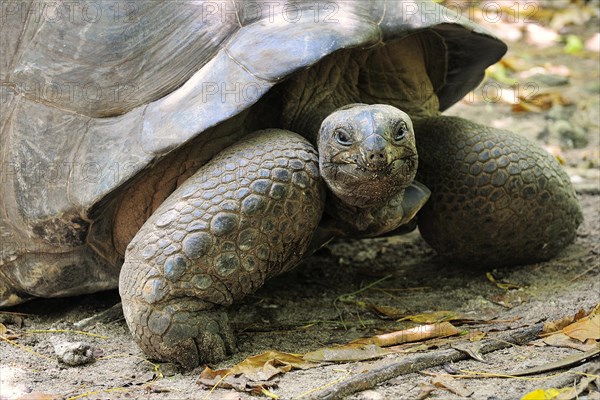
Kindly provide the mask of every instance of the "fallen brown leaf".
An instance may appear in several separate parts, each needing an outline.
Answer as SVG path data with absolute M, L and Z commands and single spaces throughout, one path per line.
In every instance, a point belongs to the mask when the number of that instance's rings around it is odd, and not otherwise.
M 304 369 L 314 367 L 314 364 L 308 362 L 298 355 L 273 351 L 269 351 L 258 355 L 250 357 L 231 368 L 229 373 L 236 374 L 245 374 L 249 379 L 258 381 L 261 380 L 267 380 L 280 373 L 288 372 L 292 369 Z
M 268 381 L 276 375 L 286 373 L 293 369 L 304 369 L 316 366 L 297 355 L 273 351 L 269 351 L 258 355 L 250 357 L 243 361 L 228 369 L 214 370 L 208 367 L 203 370 L 196 383 L 211 387 L 217 385 L 224 388 L 234 388 L 241 391 L 260 391 L 264 388 L 273 387 L 274 383 Z
M 402 318 L 398 319 L 398 322 L 408 320 L 412 321 L 412 322 L 428 324 L 454 320 L 458 319 L 462 319 L 459 313 L 452 311 L 434 311 L 436 312 L 425 313 L 413 315 L 406 316 Z
M 432 379 L 432 384 L 438 388 L 442 388 L 451 392 L 459 396 L 464 398 L 469 397 L 473 394 L 473 391 L 467 389 L 462 385 L 451 378 L 447 376 L 442 377 L 437 375 L 436 377 Z
M 507 69 L 515 72 L 524 71 L 530 69 L 531 67 L 524 58 L 520 57 L 512 56 L 505 56 L 498 62 L 501 64 Z
M 580 342 L 584 342 L 589 339 L 600 340 L 600 312 L 593 312 L 588 316 L 583 318 L 569 325 L 562 329 L 562 332 L 572 338 L 579 340 Z M 594 311 L 598 310 L 597 307 Z
M 512 106 L 512 112 L 542 112 L 551 108 L 556 105 L 564 106 L 572 103 L 564 98 L 560 92 L 554 91 L 546 91 L 534 94 L 530 96 L 528 95 L 519 95 L 518 97 L 519 101 Z
M 564 317 L 560 319 L 552 321 L 545 323 L 542 331 L 540 336 L 544 336 L 546 334 L 551 333 L 562 330 L 565 327 L 571 324 L 576 321 L 577 321 L 586 316 L 587 312 L 581 308 L 575 315 L 571 316 Z
M 474 313 L 464 313 L 453 311 L 437 311 L 426 313 L 405 316 L 397 320 L 399 322 L 407 320 L 418 323 L 430 324 L 447 321 L 448 322 L 454 322 L 457 324 L 464 324 L 485 323 L 493 319 L 498 315 L 495 311 L 488 309 L 476 314 Z
M 564 334 L 560 332 L 542 339 L 544 343 L 550 346 L 559 347 L 564 347 L 577 349 L 583 351 L 588 351 L 593 349 L 596 345 L 596 340 L 592 339 L 588 339 L 583 343 Z
M 258 394 L 265 388 L 270 387 L 275 387 L 278 385 L 274 382 L 264 381 L 252 381 L 242 374 L 238 375 L 233 375 L 223 372 L 227 370 L 213 370 L 208 367 L 206 367 L 201 373 L 196 382 L 198 384 L 210 388 L 217 387 L 227 389 L 234 389 L 238 391 L 250 392 Z
M 375 336 L 368 338 L 360 339 L 354 342 L 366 344 L 371 343 L 383 347 L 396 345 L 404 343 L 415 342 L 435 338 L 452 336 L 460 334 L 460 330 L 448 322 L 441 322 L 443 323 L 423 325 L 408 329 Z
M 383 306 L 375 304 L 370 303 L 366 303 L 366 308 L 380 316 L 387 317 L 392 319 L 396 319 L 406 315 L 406 311 L 401 310 L 393 307 L 387 306 Z
M 427 398 L 432 392 L 436 390 L 436 387 L 428 383 L 422 382 L 420 383 L 419 384 L 419 388 L 420 390 L 416 398 L 418 400 L 423 400 Z
M 482 357 L 480 343 L 456 343 L 451 347 L 462 352 L 469 355 L 471 358 L 481 362 L 487 363 L 487 361 Z
M 515 284 L 509 283 L 498 282 L 491 272 L 487 272 L 486 274 L 486 278 L 491 282 L 495 284 L 498 288 L 506 290 L 515 289 L 519 289 L 522 287 L 520 286 Z

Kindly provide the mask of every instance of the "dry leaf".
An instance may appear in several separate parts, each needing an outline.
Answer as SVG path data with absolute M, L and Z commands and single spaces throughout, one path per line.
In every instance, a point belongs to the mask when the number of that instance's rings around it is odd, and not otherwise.
M 468 397 L 472 395 L 473 391 L 467 389 L 462 385 L 449 377 L 445 377 L 437 376 L 432 379 L 432 384 L 437 387 L 445 389 L 461 397 Z
M 562 329 L 562 332 L 572 338 L 579 340 L 580 342 L 584 342 L 589 339 L 600 340 L 600 313 L 596 312 L 592 312 L 589 316 L 583 318 L 573 323 Z
M 4 324 L 0 323 L 0 336 L 5 336 L 8 331 L 8 330 Z
M 303 358 L 308 361 L 317 362 L 339 362 L 362 361 L 380 357 L 391 353 L 387 350 L 386 350 L 375 344 L 369 343 L 351 343 L 344 345 L 319 349 L 305 354 Z
M 422 382 L 420 383 L 419 384 L 419 389 L 420 389 L 419 393 L 416 398 L 418 400 L 423 400 L 427 398 L 432 392 L 436 390 L 436 387 L 428 383 Z
M 228 388 L 234 388 L 238 390 L 258 392 L 267 387 L 271 387 L 275 384 L 266 381 L 277 375 L 288 372 L 293 369 L 302 369 L 314 367 L 315 365 L 306 361 L 297 355 L 273 351 L 269 351 L 256 356 L 250 357 L 230 368 L 219 370 L 213 370 L 207 367 L 202 372 L 197 381 L 198 384 L 202 384 L 208 387 L 212 387 L 218 383 L 219 387 Z
M 453 321 L 462 324 L 477 323 L 481 323 L 489 321 L 496 317 L 496 313 L 490 313 L 488 309 L 484 314 L 473 315 L 452 311 L 438 311 L 406 316 L 398 320 L 398 322 L 409 320 L 413 322 L 426 324 L 437 323 L 447 321 Z
M 405 311 L 393 307 L 387 306 L 383 306 L 370 303 L 366 303 L 366 308 L 380 316 L 387 317 L 392 319 L 396 319 L 406 315 Z
M 368 338 L 360 339 L 354 342 L 366 344 L 371 343 L 383 347 L 396 345 L 400 344 L 425 340 L 433 338 L 445 337 L 457 335 L 462 332 L 449 322 L 443 322 L 438 324 L 433 324 L 423 325 L 408 329 L 375 336 Z
M 406 316 L 398 320 L 398 322 L 408 320 L 412 321 L 412 322 L 428 324 L 454 320 L 459 319 L 460 314 L 456 312 L 450 311 L 435 311 L 435 312 L 412 315 Z
M 580 309 L 575 315 L 571 316 L 564 317 L 560 319 L 553 321 L 545 323 L 542 330 L 541 336 L 545 336 L 543 335 L 546 334 L 562 330 L 565 327 L 571 324 L 576 321 L 577 321 L 586 316 L 586 310 Z
M 549 109 L 557 105 L 564 106 L 572 103 L 564 98 L 561 93 L 554 91 L 547 91 L 534 94 L 530 96 L 528 95 L 518 95 L 519 103 L 512 105 L 512 112 L 541 112 Z
M 486 274 L 487 279 L 491 282 L 495 284 L 498 288 L 506 290 L 515 289 L 519 289 L 522 287 L 520 286 L 515 284 L 498 282 L 495 278 L 492 273 L 488 272 Z
M 252 380 L 258 381 L 261 380 L 267 380 L 280 373 L 288 372 L 292 369 L 304 369 L 314 367 L 312 363 L 307 362 L 299 356 L 293 354 L 274 351 L 269 351 L 258 355 L 250 357 L 231 368 L 229 373 L 236 374 L 243 374 Z
M 234 389 L 240 391 L 259 393 L 266 387 L 274 387 L 278 384 L 274 382 L 264 381 L 252 381 L 250 380 L 242 374 L 238 375 L 234 375 L 228 374 L 227 370 L 213 370 L 208 367 L 206 367 L 201 373 L 196 382 L 198 384 L 210 388 L 217 387 L 227 389 Z
M 515 72 L 524 71 L 530 69 L 531 67 L 522 57 L 508 56 L 504 56 L 498 63 L 502 65 L 508 70 L 515 71 Z
M 481 348 L 479 343 L 457 343 L 451 346 L 453 348 L 469 355 L 471 358 L 481 362 L 488 363 L 483 357 L 481 353 Z
M 593 339 L 589 339 L 582 343 L 579 341 L 570 337 L 563 333 L 557 333 L 542 339 L 545 344 L 550 346 L 559 347 L 564 347 L 577 349 L 582 351 L 586 351 L 591 350 L 595 347 L 597 342 Z

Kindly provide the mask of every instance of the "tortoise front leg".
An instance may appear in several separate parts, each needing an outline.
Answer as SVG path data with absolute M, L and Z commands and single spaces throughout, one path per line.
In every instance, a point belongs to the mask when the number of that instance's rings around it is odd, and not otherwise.
M 164 202 L 144 225 L 128 247 L 120 276 L 120 289 L 125 317 L 134 337 L 144 352 L 153 359 L 177 362 L 188 368 L 223 358 L 234 349 L 234 340 L 227 321 L 226 306 L 261 287 L 266 279 L 292 268 L 305 253 L 311 238 L 321 218 L 324 206 L 324 185 L 318 173 L 318 156 L 313 146 L 296 134 L 279 129 L 259 132 L 222 152 L 193 175 Z
M 569 178 L 552 156 L 528 140 L 509 131 L 494 129 L 455 117 L 435 117 L 416 121 L 415 128 L 419 158 L 418 179 L 431 189 L 432 196 L 418 216 L 419 228 L 425 240 L 441 254 L 468 264 L 480 263 L 487 265 L 511 265 L 550 259 L 574 240 L 576 228 L 582 222 L 582 213 Z

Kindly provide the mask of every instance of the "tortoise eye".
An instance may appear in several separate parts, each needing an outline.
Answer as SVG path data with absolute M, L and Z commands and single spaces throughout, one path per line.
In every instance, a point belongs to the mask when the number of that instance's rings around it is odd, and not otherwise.
M 392 138 L 396 141 L 400 141 L 404 139 L 408 133 L 408 130 L 405 122 L 401 122 L 397 128 Z
M 338 143 L 344 146 L 349 146 L 352 144 L 352 140 L 350 134 L 346 131 L 342 129 L 337 129 L 335 132 L 335 138 Z

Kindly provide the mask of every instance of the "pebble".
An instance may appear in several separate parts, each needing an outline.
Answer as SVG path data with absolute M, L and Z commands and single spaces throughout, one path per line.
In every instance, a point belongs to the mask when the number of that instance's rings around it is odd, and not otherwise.
M 57 357 L 58 361 L 69 366 L 77 366 L 86 364 L 96 361 L 92 347 L 88 344 L 81 342 L 60 342 L 54 344 L 54 351 Z

